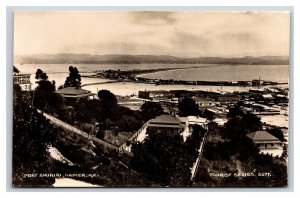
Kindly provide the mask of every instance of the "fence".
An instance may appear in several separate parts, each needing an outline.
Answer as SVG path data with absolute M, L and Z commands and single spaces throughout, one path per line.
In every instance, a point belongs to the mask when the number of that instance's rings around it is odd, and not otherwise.
M 150 120 L 145 123 L 144 124 L 132 137 L 127 140 L 130 142 L 135 141 L 140 134 L 146 131 L 143 130 L 146 130 L 149 124 L 149 122 L 152 120 Z M 122 153 L 127 151 L 125 150 L 128 146 L 127 147 L 127 142 L 123 144 L 119 147 L 119 153 Z
M 38 111 L 40 114 L 41 112 L 43 116 L 49 120 L 54 124 L 68 131 L 76 134 L 80 136 L 90 140 L 94 142 L 104 150 L 107 151 L 114 151 L 119 152 L 119 148 L 115 146 L 97 138 L 77 128 L 54 117 L 46 113 L 42 113 L 39 109 Z
M 196 161 L 193 166 L 191 172 L 191 180 L 195 180 L 194 179 L 197 173 L 199 165 L 200 165 L 201 158 L 202 156 L 202 152 L 204 147 L 205 139 L 207 132 L 204 136 L 200 145 L 199 152 L 199 154 L 196 160 Z

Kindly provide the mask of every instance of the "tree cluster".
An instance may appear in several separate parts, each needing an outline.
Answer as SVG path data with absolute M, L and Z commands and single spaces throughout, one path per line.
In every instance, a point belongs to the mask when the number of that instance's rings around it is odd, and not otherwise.
M 235 107 L 231 109 L 230 109 L 227 115 L 228 120 L 225 124 L 225 131 L 223 131 L 224 137 L 230 139 L 230 140 L 235 139 L 239 140 L 237 139 L 244 137 L 245 137 L 246 134 L 250 132 L 254 132 L 260 130 L 262 126 L 262 121 L 261 123 L 260 118 L 253 114 L 249 113 L 244 113 L 238 108 L 240 107 Z
M 40 69 L 37 69 L 35 77 L 36 81 L 37 79 L 36 83 L 39 85 L 36 87 L 36 91 L 37 91 L 54 92 L 55 90 L 55 81 L 50 82 L 48 79 L 48 78 L 47 74 Z
M 176 134 L 162 133 L 149 133 L 143 144 L 137 142 L 132 145 L 133 158 L 131 160 L 131 165 L 135 171 L 136 170 L 145 174 L 148 179 L 162 186 L 181 187 L 186 187 L 191 185 L 190 181 L 191 175 L 191 168 L 199 154 L 198 150 L 205 134 L 207 131 L 202 127 L 198 125 L 192 125 L 192 135 L 187 138 L 186 142 L 183 142 L 182 136 Z
M 193 99 L 188 97 L 184 97 L 181 101 L 179 101 L 178 105 L 179 115 L 182 116 L 191 116 L 191 115 L 195 116 L 199 114 L 199 107 L 197 103 Z
M 281 141 L 284 142 L 286 141 L 283 133 L 281 129 L 277 128 L 267 128 L 266 131 L 277 138 Z
M 143 117 L 146 119 L 144 120 L 149 120 L 155 118 L 155 117 L 160 115 L 163 114 L 163 109 L 160 104 L 161 103 L 155 102 L 147 101 L 141 106 L 141 110 Z
M 14 102 L 13 113 L 13 186 L 18 187 L 50 187 L 54 182 L 54 178 L 40 178 L 24 177 L 24 173 L 51 173 L 50 158 L 49 154 L 47 150 L 49 145 L 53 144 L 56 140 L 57 134 L 57 129 L 50 124 L 48 120 L 39 113 L 38 113 L 36 109 L 32 107 L 30 98 L 28 94 L 24 93 L 25 94 L 17 94 L 14 96 L 18 102 Z
M 202 127 L 203 126 L 198 125 L 194 124 L 196 125 L 192 125 L 191 132 L 192 130 L 192 133 L 190 137 L 188 137 L 185 144 L 187 145 L 190 150 L 190 153 L 196 156 L 198 155 L 198 151 L 200 146 L 200 144 L 203 140 L 203 138 L 207 130 Z
M 117 104 L 117 99 L 114 94 L 107 90 L 100 90 L 98 93 L 99 100 L 93 99 L 95 100 L 83 100 L 78 102 L 74 107 L 75 120 L 87 123 L 91 123 L 95 121 L 99 123 L 99 130 L 97 134 L 103 138 L 103 131 L 108 129 L 114 132 L 129 132 L 136 131 L 142 126 L 143 122 L 143 117 L 139 111 L 134 111 L 126 107 L 121 106 Z
M 64 104 L 64 98 L 60 95 L 56 93 L 55 92 L 55 81 L 50 82 L 46 73 L 44 73 L 41 69 L 37 69 L 35 78 L 39 81 L 35 81 L 38 85 L 33 93 L 32 100 L 34 108 L 35 107 L 41 110 L 44 110 L 50 112 L 57 112 Z
M 225 124 L 223 128 L 220 129 L 220 133 L 227 142 L 220 142 L 211 144 L 206 147 L 205 151 L 205 155 L 210 159 L 218 160 L 223 159 L 229 159 L 229 157 L 233 155 L 237 155 L 242 160 L 247 160 L 254 156 L 258 153 L 258 149 L 250 139 L 246 137 L 247 133 L 253 132 L 258 130 L 261 128 L 262 124 L 260 120 L 256 115 L 249 113 L 243 113 L 238 107 L 234 107 L 227 113 L 228 120 Z
M 151 133 L 146 139 L 144 143 L 136 143 L 132 145 L 133 158 L 131 160 L 131 165 L 134 170 L 144 173 L 146 178 L 161 186 L 182 187 L 186 187 L 190 185 L 190 181 L 191 173 L 190 169 L 192 165 L 196 158 L 191 154 L 189 149 L 187 145 L 183 143 L 182 137 L 179 135 L 172 135 L 165 133 Z
M 64 85 L 64 87 L 75 87 L 79 88 L 81 85 L 81 75 L 80 75 L 78 70 L 77 67 L 69 66 L 69 75 L 66 79 Z

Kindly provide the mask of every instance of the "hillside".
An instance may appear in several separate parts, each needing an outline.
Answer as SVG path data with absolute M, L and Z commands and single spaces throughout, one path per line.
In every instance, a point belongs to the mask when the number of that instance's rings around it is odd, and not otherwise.
M 138 64 L 147 63 L 184 64 L 237 64 L 260 65 L 258 64 L 267 65 L 289 65 L 289 57 L 285 56 L 268 56 L 254 57 L 248 56 L 237 58 L 208 57 L 183 58 L 172 56 L 162 55 L 158 56 L 154 55 L 101 55 L 79 54 L 38 54 L 34 55 L 14 56 L 14 63 L 23 64 L 61 64 L 68 63 L 77 64 L 81 63 L 90 64 Z

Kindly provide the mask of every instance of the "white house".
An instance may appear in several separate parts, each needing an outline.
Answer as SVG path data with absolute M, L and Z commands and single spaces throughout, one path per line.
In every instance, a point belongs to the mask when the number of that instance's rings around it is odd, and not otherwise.
M 265 131 L 258 131 L 254 132 L 247 134 L 248 139 L 249 138 L 258 146 L 260 153 L 267 154 L 269 154 L 273 156 L 281 156 L 283 152 L 283 143 L 277 138 L 269 133 Z
M 14 84 L 18 84 L 21 88 L 22 91 L 31 91 L 31 85 L 30 78 L 31 74 L 21 74 L 19 70 L 14 66 L 13 67 L 13 82 Z

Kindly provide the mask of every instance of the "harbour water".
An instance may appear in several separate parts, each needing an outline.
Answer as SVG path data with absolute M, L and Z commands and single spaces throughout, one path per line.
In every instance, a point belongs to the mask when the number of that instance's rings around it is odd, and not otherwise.
M 183 68 L 179 70 L 171 70 L 145 74 L 139 76 L 160 79 L 192 80 L 204 80 L 219 81 L 224 80 L 228 81 L 247 80 L 258 79 L 259 77 L 263 80 L 269 80 L 279 82 L 288 82 L 289 65 L 215 65 L 193 64 L 119 64 L 115 65 L 109 64 L 102 65 L 98 64 L 46 64 L 41 65 L 31 64 L 25 64 L 23 65 L 16 65 L 22 73 L 30 73 L 32 86 L 34 88 L 36 87 L 35 80 L 35 71 L 39 68 L 46 72 L 50 81 L 54 80 L 57 87 L 64 84 L 65 79 L 68 75 L 68 67 L 72 65 L 77 67 L 81 75 L 90 74 L 95 71 L 112 69 L 113 70 L 151 69 L 168 68 Z M 137 95 L 139 90 L 194 90 L 217 91 L 226 91 L 230 92 L 237 91 L 246 91 L 253 87 L 223 86 L 188 85 L 160 85 L 129 82 L 115 82 L 117 83 L 104 84 L 85 86 L 84 88 L 95 93 L 99 90 L 103 89 L 107 89 L 117 95 Z M 88 78 L 82 77 L 82 84 L 101 82 L 107 82 L 111 80 L 107 79 Z M 198 68 L 193 68 L 185 69 L 188 67 L 200 67 Z M 284 87 L 288 87 L 288 85 L 281 85 Z
M 196 68 L 192 68 L 176 70 L 160 71 L 161 72 L 143 74 L 139 76 L 152 79 L 161 79 L 166 80 L 170 79 L 190 81 L 250 81 L 254 79 L 260 79 L 268 81 L 274 81 L 280 83 L 286 83 L 288 79 L 288 65 L 212 65 L 204 67 Z

